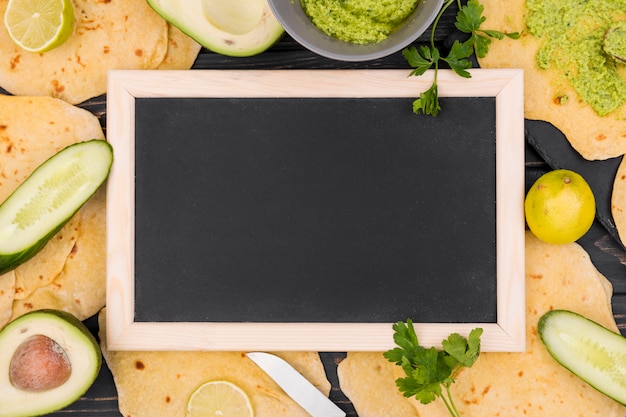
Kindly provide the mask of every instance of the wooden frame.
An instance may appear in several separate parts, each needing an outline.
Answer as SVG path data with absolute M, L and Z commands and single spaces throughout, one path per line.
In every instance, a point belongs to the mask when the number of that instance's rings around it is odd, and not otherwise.
M 134 321 L 134 182 L 134 107 L 136 98 L 163 97 L 413 97 L 430 87 L 433 73 L 408 78 L 407 70 L 265 70 L 129 71 L 110 71 L 107 100 L 107 136 L 115 151 L 115 161 L 108 181 L 107 200 L 108 247 L 107 252 L 107 323 L 108 347 L 113 350 L 253 350 L 380 351 L 393 347 L 391 323 L 146 323 Z M 467 334 L 474 327 L 483 327 L 482 351 L 525 351 L 525 279 L 523 202 L 524 186 L 523 71 L 514 69 L 500 70 L 471 70 L 472 77 L 466 80 L 448 71 L 440 71 L 438 77 L 440 97 L 496 97 L 496 143 L 497 317 L 497 323 L 467 323 L 415 324 L 421 344 L 438 346 L 452 331 Z

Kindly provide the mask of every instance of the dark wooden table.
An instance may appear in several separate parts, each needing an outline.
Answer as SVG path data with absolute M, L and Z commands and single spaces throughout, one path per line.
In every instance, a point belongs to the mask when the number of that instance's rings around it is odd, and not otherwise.
M 385 69 L 407 69 L 407 74 L 411 70 L 400 52 L 383 59 L 361 63 L 351 63 L 334 61 L 317 55 L 303 48 L 286 34 L 280 41 L 267 51 L 254 57 L 236 58 L 219 55 L 206 50 L 202 50 L 193 68 L 198 69 Z M 589 253 L 595 265 L 614 285 L 613 307 L 616 320 L 622 334 L 626 334 L 626 252 L 597 221 L 588 233 L 579 241 Z M 119 417 L 116 392 L 112 376 L 108 368 L 104 365 L 97 380 L 85 396 L 67 408 L 50 415 L 54 416 L 85 415 Z M 352 417 L 357 415 L 349 401 L 342 393 L 338 385 L 336 374 L 336 366 L 346 354 L 341 352 L 320 353 L 332 385 L 331 398 Z M 530 145 L 526 147 L 526 181 L 527 189 L 543 173 L 551 169 L 539 156 Z M 453 8 L 446 13 L 440 24 L 435 38 L 437 43 L 444 46 L 449 45 L 453 28 L 452 23 L 456 12 Z M 98 116 L 106 133 L 106 97 L 102 96 L 90 100 L 80 105 Z M 85 321 L 88 326 L 97 335 L 97 322 L 95 317 Z M 425 42 L 427 35 L 423 35 L 417 42 Z

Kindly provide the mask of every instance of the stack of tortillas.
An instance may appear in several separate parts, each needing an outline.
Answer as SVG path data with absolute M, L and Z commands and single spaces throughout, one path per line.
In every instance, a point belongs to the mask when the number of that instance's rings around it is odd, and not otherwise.
M 555 68 L 541 69 L 537 66 L 536 56 L 543 41 L 528 33 L 526 26 L 527 9 L 525 0 L 481 0 L 486 18 L 482 26 L 486 28 L 511 32 L 517 31 L 523 35 L 517 40 L 505 39 L 491 42 L 487 57 L 478 60 L 482 68 L 523 68 L 525 72 L 525 117 L 529 119 L 549 121 L 563 133 L 574 149 L 578 151 L 584 159 L 599 160 L 622 156 L 626 153 L 626 104 L 608 115 L 601 117 L 588 105 L 580 97 L 565 79 L 562 70 Z M 622 162 L 615 179 L 607 178 L 608 182 L 613 182 L 612 215 L 622 242 L 626 242 L 626 162 Z M 626 65 L 618 64 L 617 70 L 626 78 Z M 560 96 L 570 97 L 565 103 L 556 98 Z M 614 18 L 626 20 L 626 9 L 623 14 Z
M 193 64 L 200 50 L 200 45 L 161 18 L 144 0 L 103 1 L 73 0 L 75 20 L 74 32 L 64 44 L 48 52 L 37 54 L 24 51 L 11 40 L 4 25 L 0 25 L 0 87 L 14 95 L 37 96 L 43 95 L 60 98 L 74 105 L 106 93 L 107 71 L 113 69 L 189 69 Z M 4 15 L 8 0 L 0 0 L 0 15 Z
M 527 232 L 526 236 L 527 348 L 526 353 L 482 353 L 473 367 L 462 371 L 452 389 L 452 395 L 461 415 L 468 417 L 498 416 L 503 417 L 569 417 L 573 415 L 585 416 L 624 417 L 626 408 L 595 390 L 556 362 L 545 349 L 538 336 L 537 325 L 539 318 L 546 312 L 553 309 L 563 309 L 575 311 L 617 332 L 610 304 L 612 289 L 609 281 L 596 270 L 586 252 L 578 244 L 554 245 L 543 243 Z M 342 390 L 352 401 L 359 417 L 448 417 L 449 413 L 440 399 L 426 405 L 402 396 L 395 385 L 395 379 L 404 376 L 402 369 L 386 360 L 381 353 L 351 353 L 339 365 L 338 373 Z
M 105 238 L 105 211 L 104 192 L 100 190 L 35 257 L 13 270 L 0 276 L 0 329 L 10 320 L 29 311 L 44 308 L 54 308 L 70 312 L 82 320 L 94 315 L 105 305 Z M 93 114 L 57 99 L 46 97 L 19 97 L 0 95 L 0 188 L 0 201 L 4 201 L 23 181 L 34 170 L 47 159 L 68 145 L 87 140 L 105 138 L 99 122 Z

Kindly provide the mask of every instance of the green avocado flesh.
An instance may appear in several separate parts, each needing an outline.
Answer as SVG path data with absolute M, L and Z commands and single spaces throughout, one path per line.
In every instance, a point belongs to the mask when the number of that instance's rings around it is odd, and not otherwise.
M 60 151 L 42 164 L 0 205 L 0 275 L 18 266 L 29 259 L 42 249 L 45 245 L 67 222 L 97 190 L 108 176 L 113 159 L 113 152 L 110 144 L 103 140 L 92 140 L 71 145 Z
M 211 9 L 215 14 L 215 7 L 211 8 L 203 4 L 221 3 L 217 0 L 147 0 L 149 4 L 160 16 L 205 47 L 214 52 L 228 56 L 241 57 L 256 55 L 264 51 L 274 44 L 284 34 L 284 29 L 273 15 L 266 0 L 263 0 L 262 9 L 258 16 L 258 24 L 243 33 L 241 27 L 218 27 L 218 23 L 211 19 Z M 234 23 L 237 19 L 231 17 L 230 21 Z
M 94 382 L 99 372 L 102 362 L 101 351 L 96 340 L 83 323 L 67 312 L 52 310 L 41 310 L 28 313 L 9 323 L 0 333 L 0 405 L 0 415 L 4 417 L 22 417 L 46 414 L 66 407 L 82 396 Z M 22 346 L 33 338 L 42 336 L 54 342 L 55 351 L 67 359 L 71 368 L 69 374 L 60 385 L 40 390 L 14 386 L 17 384 L 13 378 L 15 358 Z M 26 371 L 21 373 L 29 374 L 28 369 L 31 363 L 25 362 L 20 364 Z
M 622 404 L 626 404 L 626 338 L 605 328 L 597 323 L 573 312 L 562 310 L 553 310 L 543 315 L 539 321 L 538 330 L 541 339 L 550 354 L 556 361 L 593 387 L 602 393 Z

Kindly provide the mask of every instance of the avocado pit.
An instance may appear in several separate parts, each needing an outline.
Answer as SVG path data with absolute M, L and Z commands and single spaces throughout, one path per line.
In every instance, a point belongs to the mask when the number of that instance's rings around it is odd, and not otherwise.
M 17 388 L 25 391 L 38 392 L 49 390 L 60 386 L 67 381 L 71 374 L 71 364 L 65 350 L 56 342 L 45 335 L 35 335 L 28 338 L 21 343 L 12 356 L 9 368 L 9 378 L 12 385 Z

